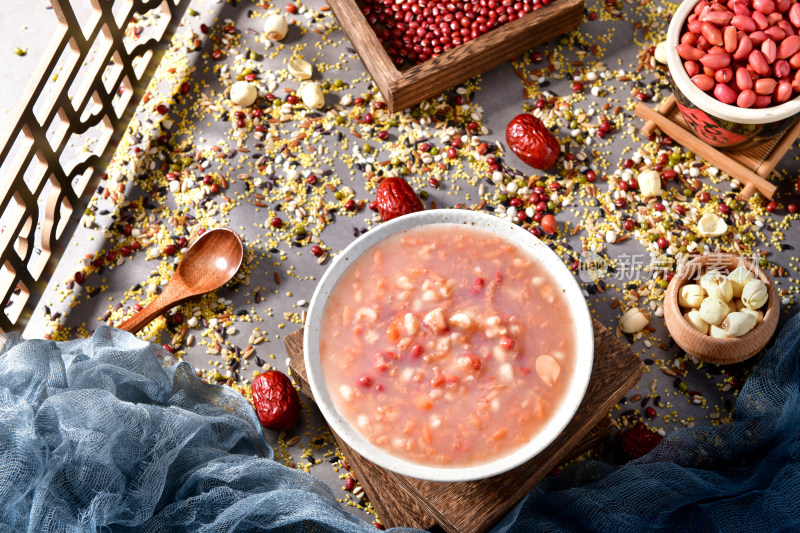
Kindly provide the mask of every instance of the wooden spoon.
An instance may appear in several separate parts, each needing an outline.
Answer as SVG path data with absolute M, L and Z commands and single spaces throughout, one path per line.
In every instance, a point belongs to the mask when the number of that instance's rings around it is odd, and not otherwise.
M 169 309 L 185 301 L 222 287 L 235 275 L 241 265 L 244 252 L 241 238 L 232 230 L 225 228 L 218 228 L 204 233 L 188 250 L 178 265 L 172 278 L 155 300 L 123 323 L 118 328 L 135 334 L 151 321 Z

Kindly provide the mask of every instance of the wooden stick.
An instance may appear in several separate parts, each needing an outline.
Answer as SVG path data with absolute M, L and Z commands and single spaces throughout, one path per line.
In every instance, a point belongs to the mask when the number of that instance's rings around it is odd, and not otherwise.
M 730 175 L 747 184 L 752 184 L 765 198 L 772 199 L 777 187 L 743 165 L 704 142 L 700 141 L 694 134 L 647 106 L 641 104 L 636 107 L 636 115 L 645 120 L 655 122 L 661 130 L 680 144 L 690 149 L 713 165 L 725 171 Z
M 676 100 L 674 95 L 670 95 L 658 108 L 657 112 L 665 117 L 669 117 L 676 105 Z M 645 125 L 642 129 L 642 134 L 648 137 L 651 136 L 658 125 L 653 121 L 647 121 Z

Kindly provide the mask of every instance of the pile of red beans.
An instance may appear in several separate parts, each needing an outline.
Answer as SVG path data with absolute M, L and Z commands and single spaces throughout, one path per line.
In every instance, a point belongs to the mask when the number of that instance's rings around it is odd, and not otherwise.
M 471 40 L 499 26 L 513 21 L 548 4 L 553 0 L 478 0 L 462 1 L 440 0 L 365 0 L 362 12 L 397 67 L 407 64 L 418 64 Z
M 687 20 L 677 51 L 683 60 L 686 71 L 698 88 L 711 94 L 720 102 L 745 108 L 761 108 L 784 103 L 800 92 L 800 4 L 793 0 L 730 0 L 726 2 L 700 0 Z

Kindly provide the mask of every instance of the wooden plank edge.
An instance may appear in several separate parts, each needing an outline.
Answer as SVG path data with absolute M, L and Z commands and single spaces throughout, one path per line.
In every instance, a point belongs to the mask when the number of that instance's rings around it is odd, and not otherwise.
M 743 182 L 752 184 L 765 198 L 771 199 L 777 190 L 776 186 L 744 166 L 742 164 L 702 141 L 691 132 L 655 111 L 648 106 L 640 103 L 636 105 L 635 114 L 644 120 L 655 122 L 661 130 L 680 144 L 690 149 L 710 163 L 724 170 L 730 175 Z

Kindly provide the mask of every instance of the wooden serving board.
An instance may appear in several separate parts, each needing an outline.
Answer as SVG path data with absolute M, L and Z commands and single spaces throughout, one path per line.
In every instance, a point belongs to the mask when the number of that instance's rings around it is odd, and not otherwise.
M 655 110 L 644 104 L 637 104 L 635 114 L 646 121 L 641 132 L 648 137 L 657 128 L 683 146 L 697 154 L 708 162 L 745 184 L 738 198 L 747 200 L 757 191 L 765 198 L 771 200 L 778 186 L 767 180 L 777 165 L 800 135 L 800 120 L 782 135 L 745 149 L 718 150 L 702 140 L 692 132 L 678 108 L 675 96 L 671 95 Z
M 403 526 L 429 529 L 436 525 L 451 533 L 481 533 L 492 527 L 546 475 L 563 462 L 593 447 L 607 438 L 611 428 L 608 414 L 612 407 L 636 384 L 642 373 L 643 365 L 627 346 L 594 319 L 595 350 L 593 370 L 587 392 L 576 414 L 562 433 L 548 448 L 525 464 L 505 474 L 478 481 L 447 483 L 426 481 L 403 476 L 379 467 L 361 456 L 334 434 L 338 443 L 384 525 L 391 527 Z M 284 337 L 291 369 L 306 395 L 312 397 L 305 370 L 303 352 L 303 330 Z

